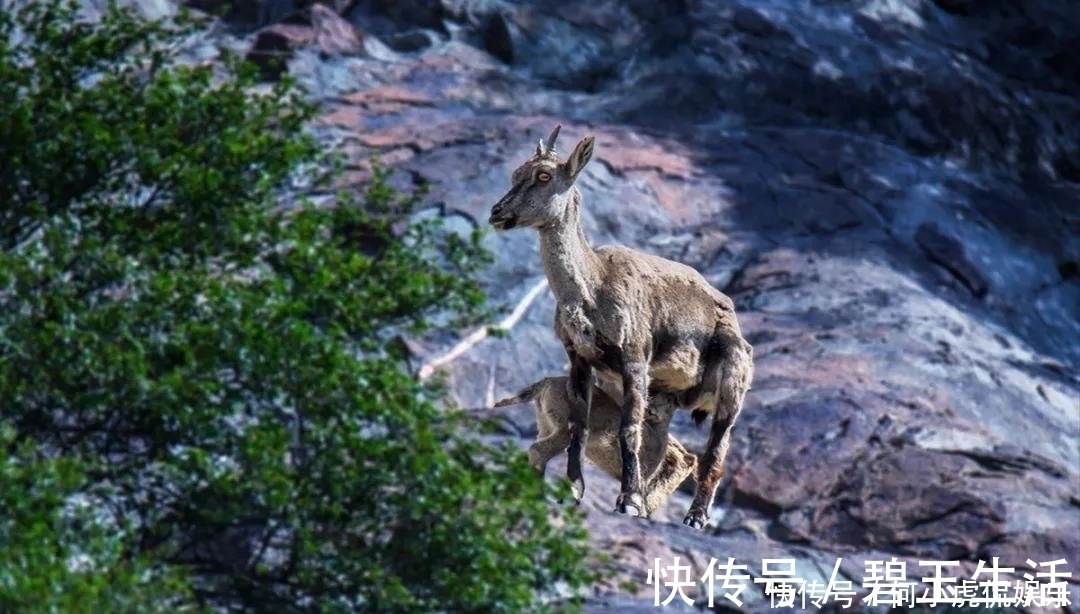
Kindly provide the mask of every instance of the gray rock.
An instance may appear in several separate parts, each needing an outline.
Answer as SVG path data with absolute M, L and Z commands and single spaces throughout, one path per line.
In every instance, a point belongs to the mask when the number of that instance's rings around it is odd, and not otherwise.
M 438 38 L 431 30 L 417 29 L 404 32 L 396 33 L 386 37 L 385 41 L 388 46 L 396 51 L 408 53 L 422 50 L 438 42 Z
M 956 238 L 943 234 L 936 224 L 930 222 L 919 225 L 916 231 L 915 240 L 933 262 L 943 267 L 955 276 L 978 298 L 985 296 L 989 288 L 986 279 L 976 266 L 967 259 L 963 246 Z
M 508 64 L 513 64 L 515 55 L 513 37 L 508 20 L 500 13 L 493 11 L 486 20 L 481 30 L 481 35 L 484 49 L 497 58 Z
M 401 185 L 429 181 L 437 215 L 480 221 L 508 186 L 508 174 L 558 122 L 565 148 L 589 132 L 597 136 L 596 156 L 581 178 L 584 228 L 595 244 L 618 242 L 694 265 L 736 300 L 743 330 L 755 347 L 756 381 L 737 425 L 710 530 L 699 534 L 682 526 L 690 484 L 648 522 L 612 514 L 618 484 L 590 467 L 584 504 L 596 546 L 620 554 L 619 575 L 602 583 L 586 611 L 653 609 L 646 573 L 655 560 L 685 559 L 699 578 L 712 558 L 737 557 L 760 579 L 762 558 L 792 558 L 806 578 L 827 579 L 840 558 L 840 576 L 859 586 L 867 561 L 899 558 L 916 571 L 919 560 L 957 558 L 969 578 L 977 560 L 997 556 L 1010 567 L 1080 552 L 1076 489 L 1080 467 L 1080 188 L 1075 182 L 1080 103 L 1072 32 L 1080 31 L 1078 11 L 1065 0 L 1031 0 L 1022 11 L 1009 3 L 737 0 L 660 3 L 610 0 L 574 5 L 446 1 L 442 20 L 456 22 L 450 36 L 410 55 L 320 62 L 310 56 L 292 65 L 328 107 L 318 134 L 344 147 L 351 160 L 347 184 L 364 182 L 367 156 L 376 152 L 397 169 Z M 446 367 L 456 403 L 479 408 L 539 377 L 566 370 L 564 352 L 551 331 L 552 299 L 545 292 L 506 338 L 484 340 Z M 492 301 L 512 308 L 543 275 L 534 234 L 521 230 L 485 236 L 497 259 L 484 278 Z M 504 415 L 506 437 L 525 447 L 536 430 L 528 407 Z M 418 364 L 442 353 L 461 338 L 441 334 L 408 346 Z M 692 449 L 702 450 L 707 434 L 679 413 L 671 430 Z M 770 606 L 759 582 L 740 606 L 715 604 L 716 611 L 762 611 Z M 387 24 L 388 32 L 406 32 L 418 24 Z

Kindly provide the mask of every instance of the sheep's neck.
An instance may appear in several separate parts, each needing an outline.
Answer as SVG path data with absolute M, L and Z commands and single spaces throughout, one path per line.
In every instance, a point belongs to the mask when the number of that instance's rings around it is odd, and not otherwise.
M 539 232 L 542 262 L 550 286 L 559 305 L 593 304 L 593 289 L 598 284 L 599 276 L 597 257 L 585 236 L 580 220 L 580 193 L 572 187 L 567 197 L 571 200 L 565 208 L 563 217 L 541 228 Z

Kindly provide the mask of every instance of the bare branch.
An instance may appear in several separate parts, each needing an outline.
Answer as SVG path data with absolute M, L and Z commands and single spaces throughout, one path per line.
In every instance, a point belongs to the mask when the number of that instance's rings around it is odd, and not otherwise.
M 492 362 L 489 372 L 489 378 L 485 398 L 487 408 L 494 406 L 495 400 L 494 394 L 495 386 L 495 378 L 496 364 Z
M 422 381 L 427 379 L 433 375 L 437 369 L 459 358 L 487 337 L 489 333 L 489 327 L 485 326 L 476 329 L 445 353 L 422 365 L 418 372 L 418 378 Z M 531 305 L 548 285 L 547 280 L 543 278 L 533 286 L 519 302 L 510 314 L 494 327 L 504 331 L 512 329 L 523 317 Z

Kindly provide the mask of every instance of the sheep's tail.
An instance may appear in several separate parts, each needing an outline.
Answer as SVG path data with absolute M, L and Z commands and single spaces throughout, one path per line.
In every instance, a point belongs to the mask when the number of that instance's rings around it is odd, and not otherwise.
M 539 386 L 543 380 L 528 385 L 513 396 L 504 398 L 496 402 L 493 407 L 498 408 L 530 401 L 534 398 Z
M 733 422 L 740 412 L 747 392 L 751 387 L 753 376 L 753 347 L 741 337 L 736 337 L 726 342 L 724 351 L 709 368 L 717 369 L 715 390 L 717 401 L 715 408 L 700 408 L 693 410 L 691 416 L 694 424 L 699 427 L 711 414 L 714 420 Z

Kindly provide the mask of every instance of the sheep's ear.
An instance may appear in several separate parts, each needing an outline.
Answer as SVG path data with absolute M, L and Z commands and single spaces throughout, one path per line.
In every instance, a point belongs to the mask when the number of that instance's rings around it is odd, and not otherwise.
M 565 172 L 569 181 L 573 182 L 581 171 L 590 160 L 593 154 L 595 137 L 591 136 L 587 136 L 578 143 L 564 164 Z

